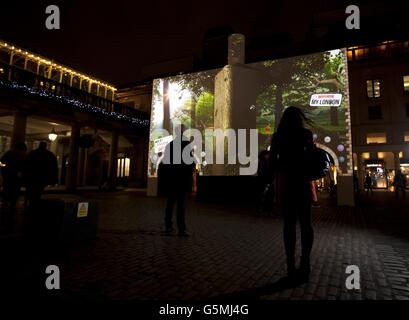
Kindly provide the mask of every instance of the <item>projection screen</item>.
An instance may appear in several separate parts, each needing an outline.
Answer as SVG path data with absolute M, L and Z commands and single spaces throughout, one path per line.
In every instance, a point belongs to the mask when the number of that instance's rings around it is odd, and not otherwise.
M 257 153 L 268 148 L 272 134 L 276 129 L 284 109 L 289 106 L 298 106 L 314 122 L 310 128 L 313 132 L 316 144 L 331 155 L 338 175 L 352 175 L 352 157 L 346 49 L 338 49 L 323 52 L 288 58 L 241 65 L 228 65 L 223 68 L 153 80 L 153 91 L 150 135 L 148 177 L 156 177 L 158 165 L 165 146 L 172 138 L 172 131 L 176 123 L 182 123 L 187 128 L 196 128 L 203 137 L 203 151 L 196 155 L 197 163 L 196 167 L 200 175 L 239 175 L 238 164 L 219 164 L 206 157 L 206 152 L 215 151 L 217 143 L 212 143 L 212 132 L 217 129 L 226 130 L 257 129 Z

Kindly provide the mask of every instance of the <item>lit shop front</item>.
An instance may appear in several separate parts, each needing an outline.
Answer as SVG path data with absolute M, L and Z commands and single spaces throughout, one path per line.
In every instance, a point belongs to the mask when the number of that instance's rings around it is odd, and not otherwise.
M 400 159 L 400 169 L 402 173 L 406 176 L 407 181 L 409 181 L 409 160 L 408 158 L 406 159 Z M 409 188 L 409 185 L 407 184 L 406 188 Z
M 382 188 L 387 189 L 389 184 L 388 178 L 388 174 L 384 160 L 367 160 L 364 162 L 365 174 L 368 172 L 372 180 L 372 184 L 373 188 Z

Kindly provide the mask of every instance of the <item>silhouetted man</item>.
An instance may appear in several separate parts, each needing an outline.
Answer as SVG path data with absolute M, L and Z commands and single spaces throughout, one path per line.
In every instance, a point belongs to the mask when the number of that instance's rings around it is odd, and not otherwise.
M 176 135 L 173 141 L 166 146 L 164 156 L 161 163 L 159 165 L 158 175 L 159 183 L 159 192 L 163 195 L 167 196 L 167 201 L 165 213 L 165 223 L 166 233 L 173 233 L 173 224 L 172 220 L 175 203 L 177 204 L 177 219 L 178 235 L 186 237 L 190 235 L 186 232 L 185 213 L 186 194 L 191 192 L 192 188 L 194 163 L 187 163 L 182 154 L 191 155 L 191 150 L 185 149 L 189 147 L 189 141 L 183 140 L 182 132 L 184 131 L 184 126 L 180 126 L 179 128 L 176 128 Z
M 402 193 L 402 197 L 405 198 L 406 185 L 407 183 L 406 177 L 402 172 L 401 170 L 398 170 L 395 176 L 393 184 L 395 188 L 395 194 L 398 199 L 399 195 L 399 191 L 400 192 Z
M 26 192 L 30 207 L 37 205 L 40 200 L 44 190 L 47 185 L 55 185 L 58 181 L 58 167 L 57 160 L 54 154 L 47 150 L 46 142 L 40 142 L 39 147 L 28 154 L 26 158 L 25 165 L 24 176 L 26 184 Z
M 369 173 L 367 173 L 365 177 L 364 184 L 367 194 L 368 196 L 370 191 L 371 197 L 373 194 L 373 185 L 372 187 L 373 182 L 371 177 Z
M 3 210 L 7 210 L 7 207 L 9 207 L 11 212 L 15 211 L 17 201 L 19 196 L 22 183 L 22 175 L 23 167 L 27 149 L 25 143 L 17 143 L 14 149 L 9 150 L 2 156 L 0 160 L 4 167 L 1 168 L 2 177 L 3 181 L 3 205 L 2 203 Z

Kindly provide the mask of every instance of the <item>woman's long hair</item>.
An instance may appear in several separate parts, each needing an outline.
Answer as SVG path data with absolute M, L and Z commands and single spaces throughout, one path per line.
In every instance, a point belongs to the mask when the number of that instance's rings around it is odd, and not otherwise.
M 297 107 L 291 106 L 290 106 L 285 109 L 277 129 L 278 132 L 302 128 L 307 124 L 312 126 L 312 121 L 307 117 L 305 115 L 301 109 Z

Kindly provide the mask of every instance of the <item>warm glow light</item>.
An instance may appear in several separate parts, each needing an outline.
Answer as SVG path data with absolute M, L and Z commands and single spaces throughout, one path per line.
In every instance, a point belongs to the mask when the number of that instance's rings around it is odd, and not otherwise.
M 125 158 L 125 171 L 124 173 L 127 178 L 129 176 L 130 164 L 130 158 Z
M 49 140 L 53 142 L 54 141 L 56 140 L 58 136 L 55 131 L 54 128 L 52 130 L 48 135 Z
M 368 133 L 366 137 L 367 144 L 380 144 L 387 143 L 386 134 L 384 133 Z
M 62 70 L 66 71 L 72 75 L 76 75 L 105 87 L 111 90 L 116 91 L 117 89 L 110 85 L 95 79 L 93 79 L 83 74 L 77 72 L 71 69 L 61 65 L 59 65 L 32 53 L 27 51 L 22 51 L 22 49 L 4 42 L 0 42 L 0 46 L 7 47 L 5 48 L 9 48 L 12 50 L 16 49 L 16 51 L 29 57 L 30 58 L 38 61 L 38 63 L 43 63 L 51 65 L 59 69 L 64 69 Z
M 130 167 L 130 158 L 119 158 L 117 161 L 117 177 L 129 177 Z

